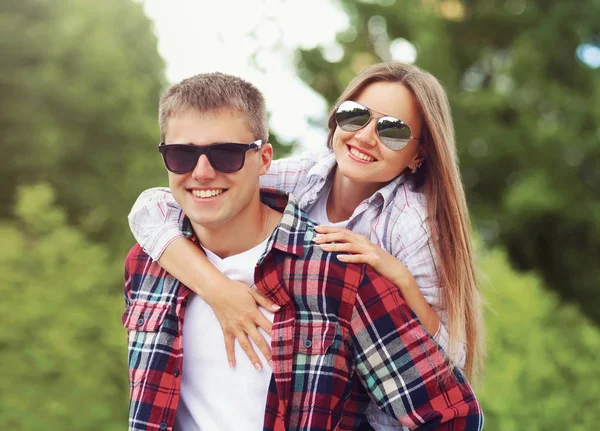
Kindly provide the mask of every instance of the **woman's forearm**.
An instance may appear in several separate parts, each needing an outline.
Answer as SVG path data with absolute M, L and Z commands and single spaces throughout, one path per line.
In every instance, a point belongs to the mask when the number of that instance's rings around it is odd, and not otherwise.
M 271 333 L 271 323 L 258 308 L 259 305 L 273 312 L 277 312 L 280 307 L 253 288 L 239 282 L 231 280 L 221 273 L 208 259 L 201 249 L 189 240 L 182 237 L 171 242 L 165 250 L 159 260 L 159 264 L 171 274 L 203 299 L 211 307 L 223 330 L 225 345 L 230 366 L 235 367 L 234 339 L 236 339 L 257 370 L 262 368 L 261 361 L 249 341 L 250 338 L 263 354 L 267 361 L 271 361 L 270 346 L 257 328 L 262 328 L 266 333 Z
M 419 319 L 424 328 L 434 337 L 437 333 L 440 323 L 439 317 L 426 300 L 410 271 L 402 261 L 384 249 L 374 244 L 367 237 L 344 228 L 320 225 L 316 227 L 318 235 L 312 240 L 324 250 L 329 252 L 350 253 L 348 254 L 338 254 L 337 258 L 341 261 L 349 263 L 363 263 L 369 265 L 384 277 L 398 287 L 405 301 Z
M 201 249 L 186 238 L 181 237 L 171 242 L 158 261 L 161 266 L 190 289 L 206 300 L 205 295 L 220 284 L 221 282 L 227 279 L 208 259 Z
M 440 324 L 440 320 L 437 314 L 426 300 L 412 275 L 408 276 L 404 274 L 401 276 L 392 276 L 388 278 L 392 283 L 398 287 L 405 301 L 418 318 L 424 328 L 433 336 L 437 334 Z

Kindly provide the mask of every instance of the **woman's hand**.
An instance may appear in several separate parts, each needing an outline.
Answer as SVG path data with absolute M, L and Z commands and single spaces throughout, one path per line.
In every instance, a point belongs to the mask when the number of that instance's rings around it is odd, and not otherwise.
M 205 293 L 203 298 L 212 308 L 223 330 L 224 338 L 228 361 L 231 368 L 235 367 L 234 343 L 236 338 L 254 366 L 258 370 L 262 369 L 262 364 L 250 342 L 251 339 L 263 354 L 267 361 L 272 364 L 270 346 L 258 330 L 258 326 L 270 335 L 272 324 L 258 308 L 258 304 L 270 312 L 276 312 L 281 308 L 268 299 L 255 289 L 244 284 L 224 277 L 220 282 L 218 288 Z
M 317 226 L 316 230 L 318 234 L 314 239 L 315 243 L 320 245 L 324 251 L 333 252 L 350 253 L 336 255 L 339 260 L 346 263 L 366 263 L 379 273 L 391 281 L 399 287 L 405 281 L 409 281 L 413 278 L 411 273 L 405 265 L 385 250 L 373 243 L 366 237 L 344 228 L 328 226 Z
M 343 228 L 327 226 L 316 226 L 316 230 L 318 234 L 314 239 L 315 243 L 322 247 L 324 251 L 333 252 L 351 253 L 336 255 L 340 261 L 348 263 L 365 263 L 391 282 L 398 288 L 405 301 L 417 316 L 425 329 L 431 334 L 436 334 L 439 329 L 440 321 L 436 313 L 426 301 L 417 284 L 415 279 L 409 270 L 402 262 L 382 248 L 374 244 L 364 236 Z

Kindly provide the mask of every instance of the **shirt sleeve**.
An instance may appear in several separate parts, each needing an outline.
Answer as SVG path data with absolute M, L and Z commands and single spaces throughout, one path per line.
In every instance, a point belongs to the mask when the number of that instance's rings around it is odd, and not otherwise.
M 307 177 L 309 171 L 317 162 L 319 158 L 317 154 L 307 153 L 302 155 L 272 161 L 269 171 L 260 177 L 260 186 L 263 188 L 273 188 L 291 193 L 295 193 L 296 188 L 300 185 L 301 181 Z
M 128 309 L 132 302 L 131 294 L 133 281 L 134 268 L 135 252 L 136 246 L 134 246 L 128 253 L 125 260 L 124 269 L 124 296 L 125 310 Z
M 445 351 L 448 351 L 448 332 L 447 327 L 448 317 L 442 301 L 438 275 L 438 261 L 432 237 L 427 221 L 427 214 L 425 206 L 414 205 L 409 208 L 405 208 L 394 227 L 395 244 L 393 253 L 395 257 L 405 264 L 413 276 L 425 299 L 438 315 L 440 322 L 438 329 L 433 336 Z M 464 368 L 466 356 L 466 343 L 462 343 L 458 348 L 458 354 L 456 364 L 460 369 Z
M 481 430 L 483 426 L 483 414 L 471 387 L 459 369 L 451 369 L 448 361 L 439 346 L 423 328 L 395 287 L 369 267 L 365 266 L 364 275 L 358 290 L 351 322 L 351 341 L 357 372 L 369 394 L 381 410 L 410 429 Z
M 181 227 L 181 220 L 183 216 L 183 212 L 173 197 L 168 188 L 151 188 L 141 193 L 131 210 L 128 217 L 130 228 L 137 242 L 141 245 L 143 249 L 154 261 L 158 260 L 168 245 L 174 240 L 182 236 Z
M 124 277 L 124 297 L 125 309 L 127 309 L 131 304 L 130 294 L 131 288 L 131 273 L 129 269 L 129 253 L 128 255 L 125 262 Z

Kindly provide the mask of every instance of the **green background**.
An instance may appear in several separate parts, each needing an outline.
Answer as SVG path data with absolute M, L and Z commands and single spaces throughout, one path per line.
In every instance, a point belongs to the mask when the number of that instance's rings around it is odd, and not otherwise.
M 366 65 L 390 58 L 390 46 L 404 38 L 418 48 L 417 65 L 435 74 L 446 88 L 453 109 L 461 167 L 477 240 L 477 262 L 486 303 L 488 356 L 484 378 L 476 388 L 485 411 L 487 430 L 596 430 L 600 408 L 600 295 L 600 70 L 581 60 L 584 47 L 600 49 L 600 1 L 458 0 L 358 1 L 340 0 L 351 25 L 337 36 L 344 53 L 340 61 L 329 63 L 321 48 L 297 52 L 297 75 L 332 104 L 350 79 Z M 154 33 L 140 3 L 132 0 L 5 0 L 0 3 L 0 239 L 0 430 L 123 430 L 127 423 L 126 332 L 121 326 L 123 258 L 133 242 L 125 217 L 140 190 L 165 183 L 166 175 L 154 146 L 158 136 L 156 116 L 158 97 L 167 84 Z M 274 139 L 276 155 L 282 156 L 291 148 Z

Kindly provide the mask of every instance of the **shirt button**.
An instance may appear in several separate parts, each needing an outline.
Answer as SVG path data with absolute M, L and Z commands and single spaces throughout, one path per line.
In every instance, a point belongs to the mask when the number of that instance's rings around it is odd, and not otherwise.
M 144 318 L 142 318 L 140 317 L 137 322 L 137 326 L 141 326 L 143 325 L 145 321 Z
M 161 422 L 160 425 L 160 430 L 164 430 L 163 431 L 167 429 L 167 427 L 168 427 L 166 422 Z
M 304 342 L 305 349 L 306 348 L 310 348 L 312 345 L 312 341 L 310 339 L 306 339 Z
M 178 369 L 175 369 L 173 373 L 174 377 L 178 377 L 180 373 Z

